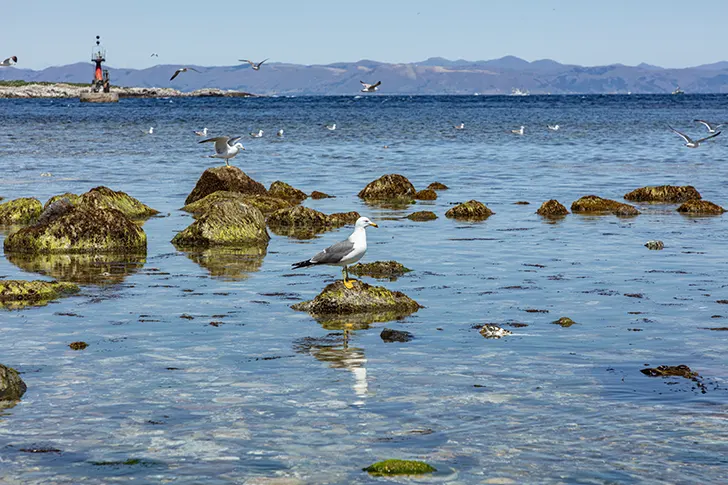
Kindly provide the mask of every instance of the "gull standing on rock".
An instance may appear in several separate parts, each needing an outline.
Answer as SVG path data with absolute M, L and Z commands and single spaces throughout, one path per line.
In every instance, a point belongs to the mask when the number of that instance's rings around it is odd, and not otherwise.
M 283 137 L 284 131 L 283 129 L 279 129 L 277 133 L 278 138 L 279 137 Z
M 461 122 L 459 125 L 454 125 L 454 128 L 458 130 L 464 130 L 465 126 L 464 123 Z
M 323 250 L 310 259 L 299 262 L 292 265 L 293 269 L 310 266 L 321 265 L 343 266 L 342 274 L 345 287 L 349 289 L 353 289 L 353 283 L 349 280 L 348 271 L 348 265 L 354 264 L 363 257 L 367 249 L 366 233 L 365 228 L 369 226 L 378 227 L 378 225 L 369 220 L 367 217 L 360 217 L 356 222 L 354 232 L 345 240 L 337 243 Z
M 174 80 L 180 73 L 188 72 L 186 71 L 190 70 L 200 73 L 201 72 L 191 67 L 183 67 L 178 69 L 177 69 L 173 75 L 171 76 L 170 81 Z
M 151 127 L 147 130 L 141 130 L 146 134 L 150 134 L 148 135 L 154 134 L 154 127 Z
M 215 144 L 215 155 L 208 156 L 208 158 L 220 158 L 224 159 L 227 166 L 229 166 L 229 160 L 237 155 L 241 150 L 245 150 L 244 146 L 240 143 L 235 143 L 242 138 L 239 136 L 237 137 L 215 137 L 200 141 L 199 143 L 214 142 Z
M 263 136 L 263 130 L 259 129 L 258 132 L 250 132 L 250 136 L 251 136 L 255 138 L 259 138 Z
M 519 130 L 511 130 L 511 133 L 519 135 L 524 135 L 525 131 L 525 127 L 522 125 Z
M 714 124 L 703 120 L 697 119 L 694 120 L 694 122 L 697 122 L 702 124 L 708 129 L 709 133 L 713 134 L 717 132 L 718 128 L 725 125 L 725 123 Z
M 336 130 L 336 123 L 334 123 L 330 125 L 325 125 L 325 126 L 329 131 L 333 131 Z
M 195 135 L 200 136 L 207 136 L 208 130 L 205 126 L 202 131 L 194 131 Z
M 378 90 L 378 86 L 382 85 L 381 84 L 381 80 L 373 84 L 364 83 L 363 81 L 360 81 L 363 87 L 360 92 L 374 92 Z
M 245 59 L 239 59 L 240 62 L 245 62 L 249 63 L 252 67 L 252 69 L 256 71 L 260 70 L 260 67 L 270 58 L 267 58 L 262 61 L 258 63 Z
M 689 148 L 696 148 L 703 142 L 707 140 L 715 137 L 721 134 L 721 132 L 716 132 L 716 133 L 698 140 L 692 140 L 691 138 L 668 125 L 669 128 L 684 139 L 686 143 L 684 144 Z
M 557 123 L 556 125 L 547 125 L 548 129 L 552 131 L 557 131 L 561 128 L 560 127 Z
M 0 63 L 0 67 L 9 67 L 17 63 L 18 59 L 17 56 L 11 56 Z

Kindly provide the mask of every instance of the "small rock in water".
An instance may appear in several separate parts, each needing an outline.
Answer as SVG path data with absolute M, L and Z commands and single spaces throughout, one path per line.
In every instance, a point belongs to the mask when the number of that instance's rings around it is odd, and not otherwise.
M 569 210 L 555 199 L 551 199 L 551 200 L 544 202 L 537 211 L 536 214 L 540 215 L 544 217 L 552 218 L 557 217 L 562 217 L 569 214 Z
M 474 221 L 487 219 L 489 217 L 494 214 L 485 204 L 475 200 L 471 200 L 460 204 L 448 210 L 445 215 L 449 218 L 468 220 Z
M 26 385 L 20 377 L 15 369 L 0 364 L 0 401 L 16 401 L 20 399 L 27 389 Z
M 436 472 L 435 468 L 428 464 L 420 461 L 390 459 L 375 463 L 363 469 L 365 471 L 373 475 L 412 475 Z
M 407 215 L 407 219 L 420 222 L 423 221 L 428 221 L 437 219 L 437 215 L 433 212 L 429 211 L 418 211 Z
M 415 188 L 407 178 L 398 174 L 389 174 L 371 182 L 363 189 L 359 192 L 358 196 L 364 200 L 383 201 L 398 199 L 408 202 L 412 200 L 416 193 Z
M 450 188 L 449 187 L 442 183 L 438 182 L 432 182 L 427 188 L 427 189 L 434 190 L 447 190 Z
M 492 324 L 486 324 L 481 327 L 479 331 L 482 336 L 489 339 L 499 339 L 503 337 L 508 335 L 512 335 L 511 331 L 504 329 L 498 325 Z
M 577 213 L 602 214 L 610 213 L 619 216 L 635 216 L 641 214 L 636 208 L 628 204 L 621 203 L 610 199 L 604 199 L 595 195 L 587 195 L 572 203 L 571 208 L 572 212 Z
M 644 244 L 644 246 L 651 250 L 661 250 L 664 248 L 664 244 L 662 241 L 658 240 L 651 240 Z
M 334 196 L 329 195 L 325 193 L 318 191 L 313 191 L 310 196 L 313 199 L 317 199 L 315 200 L 329 198 L 334 198 Z
M 415 336 L 411 333 L 406 331 L 402 331 L 386 328 L 384 328 L 380 334 L 380 338 L 385 342 L 391 343 L 392 342 L 406 342 L 411 341 Z
M 412 270 L 395 261 L 377 261 L 370 263 L 358 263 L 350 267 L 349 268 L 349 273 L 359 276 L 369 276 L 374 278 L 396 280 L 396 278 L 412 271 Z
M 624 195 L 624 199 L 632 201 L 672 203 L 685 202 L 694 199 L 701 199 L 700 193 L 692 186 L 676 186 L 665 185 L 661 186 L 649 186 L 636 189 Z
M 567 317 L 562 317 L 550 323 L 554 324 L 559 325 L 565 328 L 567 328 L 575 324 L 577 322 L 575 322 L 571 319 Z
M 415 195 L 414 198 L 420 200 L 436 200 L 437 198 L 437 193 L 432 189 L 426 189 L 418 191 Z
M 271 197 L 294 201 L 298 203 L 309 197 L 303 191 L 299 190 L 284 182 L 280 181 L 276 181 L 271 184 L 268 192 Z
M 687 214 L 712 215 L 719 215 L 725 212 L 725 209 L 718 205 L 706 200 L 688 200 L 675 210 L 679 212 Z
M 87 343 L 82 341 L 76 341 L 78 342 L 73 342 L 68 346 L 73 350 L 82 350 L 88 347 Z
M 35 198 L 19 198 L 0 204 L 0 225 L 27 225 L 35 223 L 40 215 L 43 209 L 41 202 Z

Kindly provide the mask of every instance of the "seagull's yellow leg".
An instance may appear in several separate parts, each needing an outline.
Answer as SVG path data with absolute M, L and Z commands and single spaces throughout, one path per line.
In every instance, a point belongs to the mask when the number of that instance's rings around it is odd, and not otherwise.
M 348 274 L 348 270 L 347 266 L 344 266 L 344 268 L 342 271 L 342 273 L 344 277 L 343 282 L 344 286 L 348 289 L 352 289 L 353 288 L 353 284 L 351 280 L 349 280 Z

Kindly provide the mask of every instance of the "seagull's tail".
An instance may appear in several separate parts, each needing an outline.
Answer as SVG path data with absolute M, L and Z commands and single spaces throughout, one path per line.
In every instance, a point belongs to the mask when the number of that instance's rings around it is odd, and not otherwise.
M 315 265 L 315 263 L 314 263 L 309 260 L 304 260 L 306 261 L 302 261 L 295 263 L 292 265 L 292 269 L 298 269 L 298 268 L 310 266 Z

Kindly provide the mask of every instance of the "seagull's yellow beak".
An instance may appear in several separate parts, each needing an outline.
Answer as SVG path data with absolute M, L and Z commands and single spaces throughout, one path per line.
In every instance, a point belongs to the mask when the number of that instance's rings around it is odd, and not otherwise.
M 370 224 L 369 225 L 377 228 L 379 227 L 376 223 L 370 222 Z

